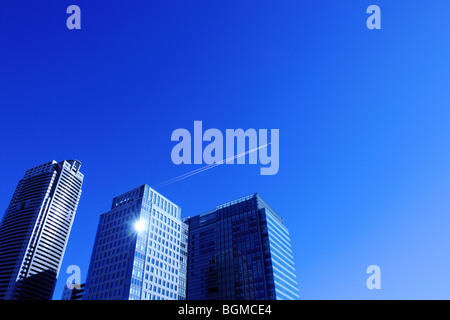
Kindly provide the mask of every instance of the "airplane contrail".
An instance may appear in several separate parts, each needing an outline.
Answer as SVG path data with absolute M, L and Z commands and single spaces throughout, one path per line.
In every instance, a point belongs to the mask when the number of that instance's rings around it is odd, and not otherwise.
M 271 142 L 269 143 L 258 147 L 239 154 L 220 161 L 213 164 L 207 165 L 179 176 L 168 180 L 161 183 L 153 187 L 156 188 L 160 188 L 182 180 L 202 172 L 223 164 L 227 162 L 241 157 L 258 150 L 262 148 L 266 147 L 271 144 Z

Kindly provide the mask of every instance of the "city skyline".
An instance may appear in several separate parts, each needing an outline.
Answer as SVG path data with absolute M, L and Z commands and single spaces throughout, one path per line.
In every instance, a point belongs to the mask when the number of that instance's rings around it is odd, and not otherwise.
M 290 247 L 289 234 L 280 217 L 256 194 L 239 198 L 216 206 L 216 210 L 201 214 L 181 218 L 181 208 L 147 185 L 143 185 L 113 198 L 111 211 L 101 214 L 84 289 L 83 300 L 236 300 L 248 300 L 299 299 L 293 257 Z M 215 272 L 218 278 L 215 282 L 216 289 L 214 295 L 200 294 L 199 290 L 207 291 L 212 289 L 199 287 L 203 280 L 204 266 L 195 262 L 199 260 L 198 252 L 204 252 L 211 239 L 225 237 L 232 241 L 234 246 L 216 240 L 216 249 L 208 250 L 205 262 L 215 259 L 214 265 L 221 271 Z M 239 212 L 245 215 L 246 222 L 241 226 L 244 233 L 238 236 L 231 228 L 221 231 L 221 226 L 211 228 L 210 222 L 217 219 L 215 211 L 245 205 L 246 210 Z M 199 229 L 199 221 L 206 221 L 208 231 L 189 230 L 192 223 Z M 249 236 L 255 241 L 238 244 L 240 238 Z M 222 273 L 235 269 L 234 273 L 230 280 L 217 280 L 229 278 Z M 206 233 L 208 238 L 192 240 L 197 236 Z M 69 295 L 69 290 L 65 287 L 62 295 Z M 246 233 L 250 227 L 254 231 L 250 234 Z M 242 252 L 235 258 L 235 250 Z M 246 224 L 251 224 L 249 228 L 245 228 Z M 227 252 L 233 252 L 232 258 Z M 237 288 L 234 283 L 241 283 Z
M 292 252 L 290 246 L 289 234 L 282 220 L 256 193 L 218 205 L 215 210 L 192 216 L 181 217 L 181 208 L 146 184 L 113 198 L 110 211 L 101 214 L 93 247 L 86 280 L 71 284 L 75 287 L 64 285 L 61 300 L 179 300 L 194 299 L 219 300 L 234 299 L 242 300 L 295 299 L 299 298 Z M 197 276 L 203 274 L 203 264 L 193 263 L 199 259 L 198 252 L 205 252 L 204 246 L 211 247 L 205 261 L 215 260 L 214 267 L 227 272 L 234 269 L 227 264 L 235 264 L 233 277 L 223 282 L 230 277 L 216 271 L 216 289 L 213 295 L 203 293 L 199 296 L 199 284 L 204 282 Z M 21 204 L 20 211 L 28 207 L 29 199 L 19 200 L 32 191 L 27 186 L 21 187 L 23 180 L 41 176 L 51 171 L 58 162 L 53 161 L 28 170 L 18 186 L 11 202 L 14 207 Z M 243 220 L 238 223 L 244 230 L 242 234 L 234 233 L 234 227 L 223 230 L 220 222 L 224 211 L 238 206 L 242 210 L 231 209 L 234 213 L 228 216 Z M 53 292 L 59 270 L 59 266 L 55 273 L 55 281 L 42 279 L 32 287 L 38 291 L 46 287 L 51 287 Z M 62 162 L 61 168 L 69 170 L 84 178 L 78 171 L 82 162 L 69 160 L 70 166 Z M 6 292 L 4 299 L 33 299 L 31 292 L 26 296 L 16 295 Z M 5 214 L 5 220 L 17 220 L 17 213 L 8 209 Z M 4 234 L 9 232 L 15 227 L 10 223 L 3 227 L 3 218 L 0 230 Z M 214 241 L 218 232 L 218 240 L 225 236 L 230 242 Z M 255 240 L 240 243 L 242 237 L 249 237 Z M 208 239 L 192 239 L 206 233 Z M 211 221 L 217 221 L 217 227 L 211 228 Z M 190 273 L 190 285 L 187 284 L 188 268 Z M 192 235 L 189 229 L 190 224 L 195 226 Z M 206 287 L 201 289 L 205 292 L 212 288 Z M 203 231 L 205 221 L 208 231 Z M 245 221 L 238 217 L 245 214 Z M 66 245 L 70 232 L 70 227 L 66 239 Z M 193 254 L 188 248 L 192 245 Z M 78 205 L 78 196 L 74 209 Z M 254 230 L 250 234 L 245 230 Z M 241 283 L 238 287 L 234 287 L 236 283 Z
M 100 213 L 108 211 L 112 197 L 146 183 L 182 207 L 183 216 L 210 210 L 220 203 L 256 192 L 281 215 L 289 229 L 301 299 L 450 299 L 450 257 L 444 253 L 450 248 L 449 181 L 450 110 L 449 105 L 450 45 L 447 40 L 449 0 L 423 1 L 354 0 L 280 1 L 150 1 L 118 2 L 78 0 L 73 3 L 30 1 L 6 1 L 0 13 L 0 103 L 2 114 L 0 121 L 1 158 L 0 209 L 4 214 L 24 170 L 52 160 L 79 159 L 83 162 L 83 190 L 53 297 L 59 299 L 73 264 L 80 267 L 82 280 L 86 278 Z M 170 154 L 177 143 L 170 138 L 179 127 L 192 131 L 194 122 L 201 121 L 203 129 L 218 129 L 226 139 L 226 129 L 279 130 L 279 162 L 277 174 L 261 176 L 262 162 L 253 165 L 247 156 L 244 164 L 220 165 L 202 172 L 204 164 L 175 164 Z M 81 29 L 67 29 L 68 4 L 81 8 Z M 381 9 L 381 29 L 368 29 L 371 4 Z M 370 289 L 367 270 L 381 270 L 381 289 Z M 208 162 L 213 141 L 203 141 Z

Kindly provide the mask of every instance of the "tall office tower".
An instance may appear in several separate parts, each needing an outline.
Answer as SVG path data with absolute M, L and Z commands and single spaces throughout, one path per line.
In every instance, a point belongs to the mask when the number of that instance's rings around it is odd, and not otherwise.
M 111 210 L 101 215 L 98 227 L 87 278 L 84 296 L 84 300 L 185 300 L 186 276 L 187 240 L 188 232 L 187 226 L 181 219 L 181 208 L 151 188 L 147 184 L 113 198 Z
M 84 177 L 80 170 L 81 163 L 75 159 L 60 162 L 52 161 L 28 170 L 20 181 L 0 224 L 0 299 L 51 299 L 69 236 L 81 193 L 82 182 Z
M 187 300 L 261 300 L 284 299 L 299 299 L 299 293 L 297 284 L 289 234 L 282 220 L 258 195 L 254 194 L 219 206 L 214 210 L 188 219 L 189 229 L 189 245 L 187 288 Z

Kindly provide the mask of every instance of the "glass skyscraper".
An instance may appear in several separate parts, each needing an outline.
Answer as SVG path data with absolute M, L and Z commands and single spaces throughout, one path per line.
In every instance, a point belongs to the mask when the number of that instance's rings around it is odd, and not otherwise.
M 25 176 L 20 180 L 7 209 L 0 224 L 0 299 L 51 299 L 66 247 L 81 193 L 81 189 L 84 177 L 80 170 L 81 163 L 75 159 L 60 162 L 52 161 L 26 171 Z
M 290 242 L 289 233 L 282 220 L 258 195 L 254 194 L 219 206 L 215 210 L 190 218 L 186 220 L 189 225 L 189 243 L 187 295 L 187 300 L 270 300 L 277 299 L 286 300 L 299 299 L 299 294 Z
M 101 215 L 91 258 L 83 299 L 92 300 L 184 300 L 186 296 L 187 243 L 188 229 L 187 225 L 181 221 L 181 208 L 147 185 L 139 187 L 114 198 L 112 203 L 111 210 Z

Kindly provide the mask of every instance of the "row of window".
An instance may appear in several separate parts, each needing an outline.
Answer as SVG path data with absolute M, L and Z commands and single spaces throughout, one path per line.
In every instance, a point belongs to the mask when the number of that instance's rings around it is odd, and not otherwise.
M 165 296 L 170 299 L 177 299 L 177 293 L 172 291 L 173 290 L 165 289 L 164 287 L 160 287 L 155 285 L 145 283 L 144 289 L 151 291 L 149 292 L 143 291 L 143 299 L 148 300 L 165 300 L 163 299 L 165 298 L 160 296 Z
M 152 223 L 151 231 L 152 231 L 171 241 L 175 241 L 177 238 L 180 239 L 180 233 L 179 233 L 168 227 L 166 229 L 166 225 L 164 225 L 156 221 L 155 225 L 155 221 L 152 217 Z
M 173 216 L 177 217 L 178 209 L 178 208 L 165 199 L 164 199 L 152 191 L 150 191 L 148 198 L 148 200 L 163 210 L 167 212 Z
M 160 278 L 155 277 L 157 276 L 149 275 L 147 272 L 145 275 L 145 280 L 147 280 L 154 283 L 155 287 L 157 284 L 168 289 L 177 290 L 177 284 L 173 283 L 173 282 L 166 281 Z M 153 285 L 146 283 L 145 284 L 146 289 L 149 284 L 150 286 L 150 290 L 152 286 Z M 178 278 L 174 278 L 172 275 L 172 281 L 175 280 L 176 283 L 177 279 Z
M 162 213 L 154 209 L 153 208 L 152 213 L 153 217 L 158 220 L 165 223 L 168 226 L 175 228 L 175 230 L 181 231 L 180 230 L 180 224 L 173 220 L 168 217 Z M 156 220 L 152 220 L 153 222 Z
M 144 292 L 144 297 L 143 295 L 144 300 L 166 300 L 165 298 L 160 296 L 160 295 L 151 294 L 146 292 Z M 177 299 L 177 294 L 175 293 L 169 292 L 171 293 L 167 296 L 173 299 Z M 168 294 L 168 292 L 165 293 Z M 163 291 L 164 293 L 164 290 Z
M 121 288 L 110 291 L 96 294 L 89 295 L 87 296 L 87 300 L 96 300 L 111 299 L 118 298 L 116 299 L 121 299 L 122 292 L 122 288 Z
M 179 259 L 179 255 L 174 252 L 179 252 L 179 247 L 174 244 L 170 243 L 167 241 L 156 235 L 152 234 L 149 236 L 155 240 L 153 242 L 149 240 L 149 253 L 151 248 L 155 249 L 161 252 L 161 254 L 165 254 L 167 256 L 172 257 L 177 260 Z M 176 242 L 179 244 L 179 241 Z
M 164 271 L 161 269 L 147 265 L 146 267 L 146 271 L 148 271 L 152 274 L 158 276 L 160 276 L 166 279 L 173 279 L 171 280 L 177 282 L 177 277 L 174 276 L 178 275 L 178 269 L 171 268 L 171 270 Z M 146 280 L 148 277 L 147 275 Z M 171 273 L 173 274 L 168 274 Z
M 113 295 L 116 295 L 118 290 L 123 287 L 123 279 L 119 280 L 114 281 L 110 280 L 105 277 L 94 277 L 96 278 L 92 278 L 87 294 L 89 295 L 98 294 L 102 292 L 113 292 L 115 289 L 116 293 Z M 109 280 L 109 282 L 104 282 L 106 283 L 98 284 L 104 281 L 108 281 Z M 123 278 L 123 274 L 122 277 Z

